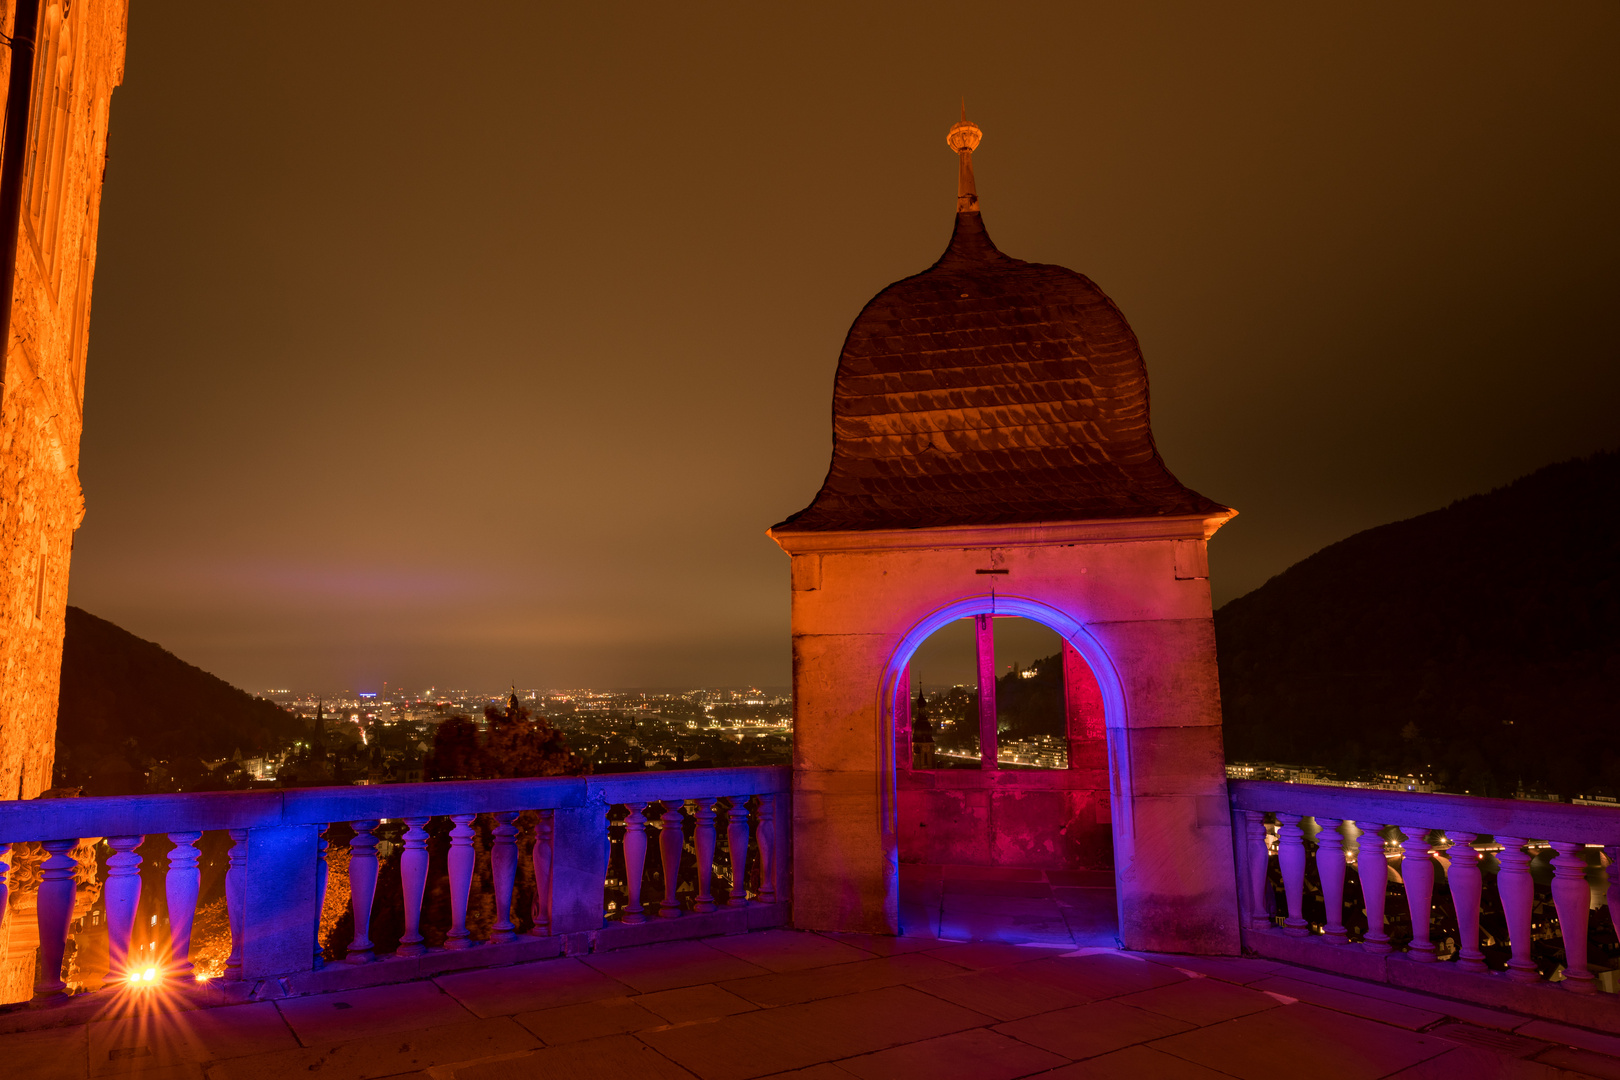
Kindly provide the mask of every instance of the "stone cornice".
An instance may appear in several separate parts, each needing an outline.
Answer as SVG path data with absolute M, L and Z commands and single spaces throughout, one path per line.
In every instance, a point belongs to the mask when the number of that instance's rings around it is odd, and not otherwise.
M 848 531 L 805 531 L 777 528 L 766 532 L 786 553 L 795 554 L 950 548 L 989 548 L 1188 539 L 1207 539 L 1238 513 L 1231 510 L 1209 515 L 1162 516 L 1067 522 L 1040 522 L 993 525 L 946 526 L 933 528 Z

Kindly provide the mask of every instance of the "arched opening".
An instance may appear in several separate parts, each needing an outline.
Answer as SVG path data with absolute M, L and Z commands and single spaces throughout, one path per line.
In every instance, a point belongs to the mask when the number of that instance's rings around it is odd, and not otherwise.
M 947 611 L 923 623 L 897 651 L 888 686 L 894 763 L 893 836 L 898 866 L 901 933 L 959 940 L 990 939 L 1057 945 L 1112 945 L 1118 935 L 1112 833 L 1117 778 L 1110 777 L 1107 731 L 1122 720 L 1105 702 L 1121 698 L 1106 659 L 1080 626 L 1034 604 L 1012 606 L 1004 597 L 977 610 Z

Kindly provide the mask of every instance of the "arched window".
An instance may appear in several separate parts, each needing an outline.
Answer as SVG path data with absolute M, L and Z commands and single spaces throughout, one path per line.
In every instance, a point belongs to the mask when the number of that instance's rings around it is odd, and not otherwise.
M 1095 677 L 1078 652 L 1049 627 L 1028 618 L 980 615 L 947 624 L 924 641 L 912 658 L 895 699 L 897 761 L 903 769 L 1056 769 L 1101 767 L 1104 738 L 1102 699 Z

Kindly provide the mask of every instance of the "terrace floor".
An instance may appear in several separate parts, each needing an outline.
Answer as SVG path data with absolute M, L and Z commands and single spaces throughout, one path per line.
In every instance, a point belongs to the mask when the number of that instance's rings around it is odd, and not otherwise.
M 165 1011 L 162 996 L 111 998 L 101 1019 L 0 1034 L 0 1074 L 32 1080 L 135 1075 L 148 1080 L 251 1080 L 300 1076 L 347 1080 L 408 1076 L 455 1080 L 569 1078 L 741 1080 L 745 1078 L 991 1080 L 1028 1076 L 1362 1080 L 1377 1077 L 1535 1080 L 1576 1076 L 1620 1078 L 1620 1038 L 1259 959 L 1212 959 L 1124 953 L 1115 949 L 773 930 L 631 948 L 452 974 L 425 981 L 187 1011 Z M 0 1014 L 0 1031 L 46 1020 L 46 1013 L 30 1011 Z

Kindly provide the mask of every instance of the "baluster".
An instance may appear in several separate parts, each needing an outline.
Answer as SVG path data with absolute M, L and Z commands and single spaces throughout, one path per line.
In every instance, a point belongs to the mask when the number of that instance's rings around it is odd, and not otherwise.
M 776 887 L 775 799 L 772 794 L 760 794 L 757 800 L 758 808 L 756 812 L 756 843 L 759 849 L 760 863 L 760 879 L 758 898 L 761 903 L 771 904 L 776 902 Z
M 170 953 L 167 974 L 182 976 L 193 974 L 194 968 L 190 955 L 192 932 L 200 883 L 199 859 L 201 854 L 195 845 L 202 835 L 200 831 L 168 833 L 168 838 L 176 845 L 168 855 L 170 863 L 165 882 L 170 932 Z
M 694 818 L 694 842 L 697 872 L 697 891 L 693 906 L 694 913 L 706 913 L 715 911 L 716 905 L 711 893 L 713 864 L 716 847 L 716 835 L 715 828 L 717 801 L 713 797 L 687 801 Z
M 1401 831 L 1405 837 L 1402 847 L 1403 856 L 1402 877 L 1405 887 L 1413 933 L 1409 947 L 1409 959 L 1422 962 L 1433 962 L 1436 958 L 1436 945 L 1430 940 L 1434 875 L 1434 865 L 1427 837 L 1427 830 L 1417 826 L 1402 826 Z
M 75 874 L 77 863 L 70 853 L 77 845 L 77 839 L 45 841 L 42 846 L 49 856 L 41 866 L 41 881 L 38 887 L 37 910 L 39 937 L 39 977 L 35 986 L 35 996 L 54 996 L 66 990 L 66 984 L 61 975 L 67 939 L 71 923 L 75 897 Z
M 671 800 L 664 803 L 665 810 L 659 821 L 659 845 L 664 877 L 665 893 L 657 911 L 660 918 L 675 918 L 682 915 L 678 895 L 678 878 L 684 842 L 683 832 L 684 818 L 679 801 Z
M 452 924 L 444 946 L 448 950 L 468 949 L 473 945 L 466 923 L 470 890 L 476 856 L 473 844 L 474 831 L 472 825 L 476 814 L 451 815 L 454 826 L 450 834 L 450 846 L 447 857 L 448 874 L 452 914 Z
M 1267 831 L 1263 813 L 1255 811 L 1245 811 L 1247 855 L 1248 926 L 1252 929 L 1269 929 L 1272 924 L 1266 910 L 1265 890 L 1268 873 L 1270 853 L 1267 843 Z
M 532 867 L 535 884 L 533 911 L 534 924 L 532 933 L 537 936 L 550 935 L 551 929 L 552 883 L 554 810 L 541 810 L 536 812 L 535 833 L 532 854 Z
M 378 860 L 376 854 L 377 837 L 374 831 L 380 823 L 375 820 L 358 820 L 350 823 L 355 834 L 350 843 L 349 874 L 354 933 L 344 961 L 351 964 L 366 964 L 376 959 L 373 944 L 369 936 L 370 922 L 378 875 Z
M 731 887 L 729 895 L 729 904 L 737 906 L 748 905 L 746 882 L 746 867 L 749 827 L 745 797 L 734 796 L 728 800 L 727 823 L 728 856 L 731 870 Z
M 1347 932 L 1343 924 L 1343 898 L 1346 873 L 1344 837 L 1341 831 L 1343 821 L 1338 818 L 1315 818 L 1318 827 L 1316 861 L 1324 898 L 1325 912 L 1324 934 L 1330 944 L 1347 944 Z
M 1531 958 L 1534 885 L 1529 869 L 1533 857 L 1523 850 L 1529 841 L 1523 838 L 1497 836 L 1497 841 L 1504 848 L 1497 856 L 1500 867 L 1497 878 L 1498 889 L 1508 929 L 1512 956 L 1507 965 L 1509 978 L 1523 982 L 1534 982 L 1540 979 L 1539 969 Z
M 228 831 L 234 846 L 229 850 L 225 886 L 228 922 L 231 938 L 231 951 L 225 963 L 225 978 L 235 981 L 242 979 L 242 954 L 244 938 L 245 877 L 248 858 L 248 830 L 234 829 Z
M 494 826 L 492 832 L 491 872 L 495 904 L 495 921 L 491 928 L 490 942 L 502 943 L 516 940 L 515 929 L 511 921 L 511 903 L 516 881 L 518 858 L 515 840 L 518 830 L 514 823 L 517 816 L 516 810 L 493 813 Z
M 9 877 L 12 846 L 9 842 L 0 842 L 0 925 L 5 924 L 9 900 Z M 4 957 L 7 944 L 6 938 L 0 938 L 0 957 Z
M 1481 854 L 1474 845 L 1479 839 L 1479 834 L 1460 833 L 1448 853 L 1451 863 L 1448 879 L 1458 924 L 1459 944 L 1459 969 L 1483 973 L 1487 969 L 1480 946 L 1480 913 L 1482 890 Z
M 1429 844 L 1429 831 L 1418 826 L 1401 826 L 1401 834 L 1407 838 L 1401 844 L 1401 878 L 1406 885 L 1406 909 L 1413 922 L 1413 938 L 1408 943 L 1408 959 L 1429 963 L 1435 959 L 1434 944 L 1429 938 L 1430 921 L 1434 915 L 1434 849 Z
M 108 858 L 108 874 L 103 890 L 105 913 L 107 923 L 109 964 L 106 982 L 110 985 L 116 980 L 126 980 L 131 973 L 129 950 L 141 892 L 140 868 L 142 860 L 135 850 L 144 840 L 144 836 L 109 837 L 108 842 L 113 853 Z
M 1585 844 L 1554 840 L 1551 845 L 1558 854 L 1552 862 L 1555 873 L 1551 888 L 1564 943 L 1566 960 L 1564 987 L 1568 991 L 1581 994 L 1596 993 L 1595 979 L 1587 965 L 1587 937 L 1591 891 L 1586 878 Z
M 1306 936 L 1309 932 L 1308 924 L 1303 915 L 1303 901 L 1306 854 L 1299 815 L 1276 814 L 1279 825 L 1278 858 L 1286 895 L 1288 914 L 1284 923 L 1285 933 L 1295 936 Z
M 402 838 L 403 843 L 400 860 L 404 930 L 396 955 L 400 957 L 422 956 L 426 949 L 420 930 L 420 918 L 429 862 L 427 843 L 429 836 L 426 827 L 430 820 L 426 817 L 404 818 L 407 828 Z
M 647 820 L 642 813 L 647 804 L 643 802 L 625 803 L 628 814 L 624 822 L 623 852 L 626 872 L 627 904 L 621 920 L 624 924 L 638 924 L 646 921 L 641 901 L 641 889 L 648 844 L 645 831 Z
M 318 833 L 319 840 L 317 870 L 316 895 L 315 941 L 313 967 L 318 970 L 324 968 L 324 953 L 321 938 L 321 929 L 324 918 L 330 863 L 330 846 L 329 825 L 322 825 Z
M 1384 841 L 1381 835 L 1382 824 L 1368 822 L 1357 822 L 1362 831 L 1358 844 L 1358 874 L 1368 925 L 1362 944 L 1363 949 L 1372 953 L 1388 953 L 1392 949 L 1385 927 L 1385 911 L 1387 895 L 1388 873 Z

